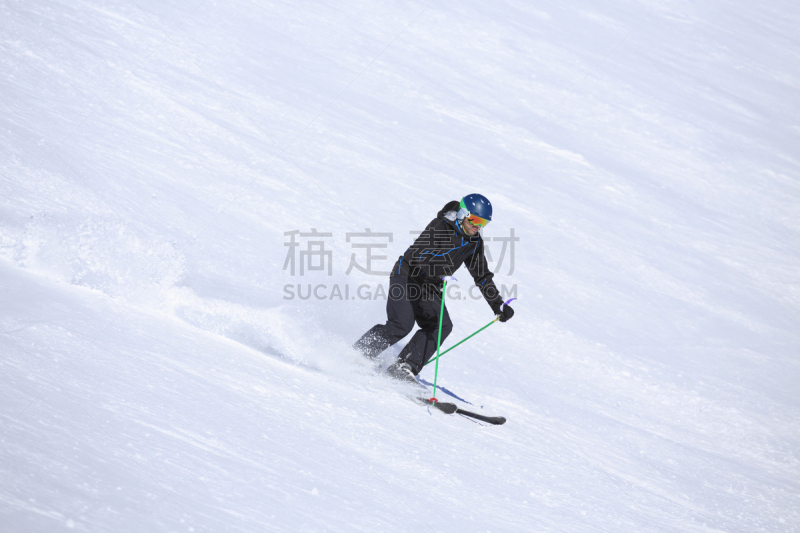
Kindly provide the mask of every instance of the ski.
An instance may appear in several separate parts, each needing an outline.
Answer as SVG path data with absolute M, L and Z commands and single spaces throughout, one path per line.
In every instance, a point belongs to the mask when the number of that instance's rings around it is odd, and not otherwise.
M 478 420 L 494 425 L 501 425 L 506 422 L 506 418 L 501 416 L 487 416 L 457 408 L 456 413 L 470 418 Z
M 501 425 L 506 422 L 506 418 L 499 416 L 486 416 L 459 408 L 456 404 L 447 402 L 433 402 L 429 399 L 423 398 L 418 398 L 421 402 L 427 405 L 431 405 L 443 412 L 447 414 L 458 414 L 484 422 L 495 425 Z

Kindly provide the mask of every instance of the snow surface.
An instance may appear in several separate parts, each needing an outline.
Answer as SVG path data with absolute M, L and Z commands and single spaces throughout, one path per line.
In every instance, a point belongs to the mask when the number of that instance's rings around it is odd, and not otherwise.
M 800 9 L 796 2 L 581 1 L 421 2 L 11 1 L 0 3 L 0 530 L 4 532 L 105 531 L 553 531 L 800 532 L 800 85 Z M 508 417 L 507 425 L 490 428 L 411 403 L 408 389 L 378 375 L 348 347 L 384 315 L 382 299 L 336 299 L 333 286 L 377 290 L 386 278 L 348 268 L 356 242 L 387 243 L 384 271 L 443 205 L 472 191 L 488 195 L 496 211 L 485 237 L 517 236 L 513 273 L 508 252 L 500 266 L 501 241 L 488 241 L 498 282 L 517 287 L 514 320 L 494 326 L 442 358 L 438 381 L 485 413 Z M 325 232 L 333 270 L 290 275 L 286 231 Z M 448 302 L 456 326 L 447 347 L 493 318 L 485 303 L 467 298 Z M 323 299 L 287 299 L 286 284 L 316 287 Z M 367 228 L 394 236 L 349 241 L 346 234 Z M 458 290 L 466 295 L 470 276 L 462 269 Z

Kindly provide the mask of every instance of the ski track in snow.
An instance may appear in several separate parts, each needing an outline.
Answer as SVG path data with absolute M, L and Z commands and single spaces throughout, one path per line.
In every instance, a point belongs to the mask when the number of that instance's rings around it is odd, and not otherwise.
M 800 362 L 800 242 L 799 11 L 795 3 L 492 3 L 271 3 L 45 2 L 0 5 L 0 531 L 551 531 L 800 532 Z M 517 289 L 514 320 L 491 327 L 441 359 L 439 383 L 473 403 L 469 409 L 509 419 L 493 428 L 424 408 L 407 398 L 417 392 L 378 375 L 349 345 L 385 314 L 383 300 L 360 298 L 360 284 L 373 295 L 385 278 L 349 268 L 354 242 L 384 243 L 376 269 L 386 271 L 443 204 L 472 191 L 487 195 L 496 210 L 486 238 L 518 237 L 512 262 L 500 241 L 487 241 L 497 282 Z M 325 231 L 332 269 L 293 275 L 285 268 L 287 231 Z M 447 347 L 490 321 L 487 304 L 468 298 L 469 275 L 462 269 L 447 305 L 455 326 Z M 346 239 L 368 228 L 393 238 Z M 402 343 L 381 356 L 385 368 Z M 421 375 L 433 382 L 432 364 Z

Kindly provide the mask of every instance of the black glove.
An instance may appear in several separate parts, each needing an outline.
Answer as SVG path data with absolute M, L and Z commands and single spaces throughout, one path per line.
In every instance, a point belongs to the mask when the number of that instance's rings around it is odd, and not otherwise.
M 499 315 L 499 322 L 505 322 L 513 317 L 515 311 L 508 305 L 499 304 L 501 305 L 493 309 L 496 315 Z

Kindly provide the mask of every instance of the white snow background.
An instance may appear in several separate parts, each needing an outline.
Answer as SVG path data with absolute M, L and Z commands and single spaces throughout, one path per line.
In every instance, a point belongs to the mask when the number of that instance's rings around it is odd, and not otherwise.
M 797 3 L 664 0 L 326 2 L 98 0 L 4 1 L 0 10 L 0 532 L 112 531 L 759 532 L 800 531 L 800 7 Z M 392 232 L 380 269 L 385 271 L 444 204 L 472 192 L 484 193 L 495 205 L 486 238 L 518 236 L 512 273 L 509 250 L 500 266 L 500 241 L 488 241 L 498 283 L 517 287 L 514 319 L 491 327 L 441 359 L 438 381 L 482 412 L 509 418 L 504 426 L 484 426 L 409 402 L 407 389 L 375 373 L 349 346 L 384 315 L 383 299 L 329 299 L 333 286 L 384 285 L 386 278 L 348 269 L 352 253 L 365 259 L 348 232 Z M 288 230 L 327 232 L 333 272 L 284 270 Z M 456 326 L 445 348 L 492 320 L 483 301 L 450 299 L 448 306 Z M 319 299 L 287 299 L 285 284 L 322 285 Z M 471 282 L 464 268 L 456 274 L 463 295 Z

